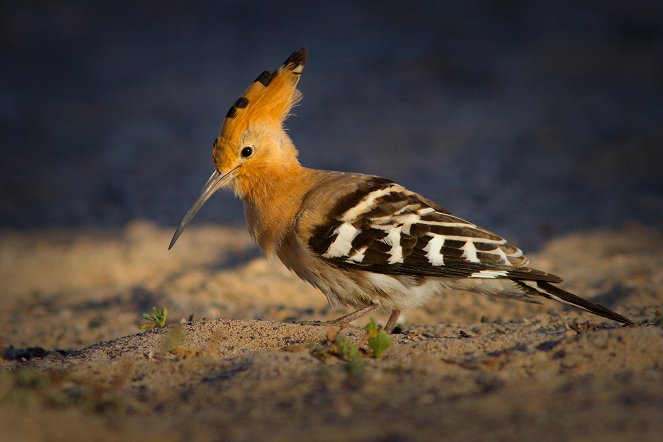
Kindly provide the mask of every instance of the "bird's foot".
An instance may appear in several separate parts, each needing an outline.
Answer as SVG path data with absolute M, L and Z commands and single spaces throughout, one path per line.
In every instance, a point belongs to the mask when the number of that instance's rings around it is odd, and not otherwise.
M 342 328 L 346 326 L 351 322 L 364 316 L 378 308 L 378 305 L 372 304 L 349 314 L 340 317 L 333 320 L 326 321 L 314 320 L 294 321 L 295 324 L 303 325 L 322 326 L 337 326 Z M 402 311 L 393 309 L 384 329 L 387 333 L 391 334 L 395 327 L 401 312 Z
M 346 315 L 340 317 L 333 320 L 325 321 L 314 320 L 298 321 L 294 321 L 294 323 L 302 325 L 307 325 L 320 326 L 324 325 L 333 326 L 338 326 L 342 327 L 357 319 L 358 319 L 377 309 L 378 305 L 372 304 Z
M 291 322 L 298 325 L 319 326 L 325 325 L 329 323 L 329 321 L 313 320 L 294 320 Z

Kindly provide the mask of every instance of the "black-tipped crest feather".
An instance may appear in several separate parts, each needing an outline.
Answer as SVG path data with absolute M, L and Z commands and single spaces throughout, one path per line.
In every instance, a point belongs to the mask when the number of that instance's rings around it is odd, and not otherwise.
M 283 64 L 283 67 L 287 69 L 293 69 L 297 67 L 306 63 L 307 59 L 307 52 L 305 48 L 303 48 L 293 53 L 287 58 Z

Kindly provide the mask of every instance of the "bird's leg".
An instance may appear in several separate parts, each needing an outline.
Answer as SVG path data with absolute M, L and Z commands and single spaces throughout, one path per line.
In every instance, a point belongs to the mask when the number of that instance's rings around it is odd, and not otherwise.
M 362 317 L 379 307 L 375 304 L 371 304 L 351 313 L 329 321 L 296 321 L 297 324 L 304 325 L 334 325 L 343 326 L 353 321 Z
M 397 309 L 393 309 L 389 318 L 384 328 L 385 329 L 386 333 L 391 334 L 395 326 L 400 315 L 401 311 Z
M 351 313 L 340 317 L 330 321 L 327 323 L 334 325 L 344 325 L 355 320 L 360 318 L 373 311 L 379 307 L 375 304 L 371 304 Z

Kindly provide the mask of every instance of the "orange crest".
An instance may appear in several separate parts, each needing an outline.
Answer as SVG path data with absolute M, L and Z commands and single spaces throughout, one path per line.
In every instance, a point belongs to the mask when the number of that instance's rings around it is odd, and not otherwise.
M 217 146 L 232 146 L 237 145 L 243 133 L 253 124 L 281 127 L 291 109 L 301 98 L 301 93 L 295 89 L 307 58 L 306 49 L 301 49 L 289 56 L 278 70 L 271 72 L 265 71 L 258 76 L 254 82 L 238 100 L 232 105 L 227 114 L 221 129 Z

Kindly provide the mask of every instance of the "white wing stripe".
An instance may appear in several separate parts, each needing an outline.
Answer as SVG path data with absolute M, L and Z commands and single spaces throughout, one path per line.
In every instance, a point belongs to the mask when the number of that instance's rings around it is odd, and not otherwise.
M 464 251 L 462 256 L 468 261 L 476 263 L 480 261 L 477 256 L 477 250 L 473 242 L 469 240 L 460 248 Z
M 451 222 L 429 221 L 425 220 L 421 220 L 420 223 L 424 224 L 437 226 L 452 227 L 474 228 L 478 228 L 474 225 L 469 223 Z
M 395 212 L 394 213 L 395 216 L 401 215 L 405 212 L 412 211 L 412 210 L 417 208 L 420 207 L 420 204 L 410 204 L 412 205 L 408 205 Z
M 369 193 L 356 205 L 345 212 L 341 218 L 341 221 L 348 222 L 352 222 L 360 215 L 368 212 L 373 209 L 373 205 L 376 199 L 395 191 L 402 191 L 405 189 L 397 185 L 393 185 L 382 189 L 375 190 Z
M 474 242 L 478 242 L 490 244 L 495 244 L 500 245 L 506 243 L 506 240 L 502 239 L 500 240 L 496 240 L 484 238 L 469 237 L 465 236 L 447 235 L 443 235 L 446 240 L 462 241 L 464 242 L 469 240 Z M 432 233 L 428 235 L 435 236 L 443 236 L 436 234 Z
M 433 234 L 431 239 L 426 245 L 424 249 L 427 253 L 426 255 L 430 263 L 435 266 L 444 266 L 444 258 L 441 252 L 441 248 L 443 247 L 446 237 L 442 235 Z
M 470 278 L 496 278 L 503 277 L 507 276 L 507 271 L 505 270 L 484 270 L 470 274 Z
M 374 224 L 381 225 L 386 225 L 388 224 L 392 225 L 395 223 L 402 224 L 406 224 L 423 223 L 418 215 L 410 213 L 406 214 L 396 215 L 390 215 L 379 217 L 372 218 L 371 220 Z
M 362 262 L 365 256 L 365 253 L 368 247 L 364 247 L 360 249 L 353 255 L 345 260 L 347 262 Z
M 433 233 L 427 234 L 432 237 L 437 236 L 443 237 L 447 240 L 451 240 L 460 241 L 464 242 L 469 240 L 474 242 L 481 243 L 501 245 L 506 243 L 506 240 L 502 239 L 501 240 L 497 240 L 485 238 L 471 237 L 455 235 L 444 235 Z M 391 224 L 372 224 L 371 228 L 378 230 L 389 231 L 395 227 Z M 403 231 L 408 235 L 412 225 L 417 224 L 416 222 L 412 224 L 407 224 L 403 226 Z
M 392 246 L 391 250 L 389 251 L 390 257 L 388 261 L 388 264 L 403 263 L 403 259 L 402 248 L 400 244 L 401 227 L 394 227 L 383 240 L 387 244 Z
M 323 256 L 327 258 L 331 258 L 347 256 L 350 252 L 352 248 L 352 242 L 356 236 L 361 232 L 348 222 L 344 222 L 333 231 L 337 236 Z
M 499 255 L 501 259 L 505 264 L 510 265 L 511 265 L 510 261 L 509 261 L 507 256 L 504 251 L 500 248 L 498 247 L 494 252 Z

